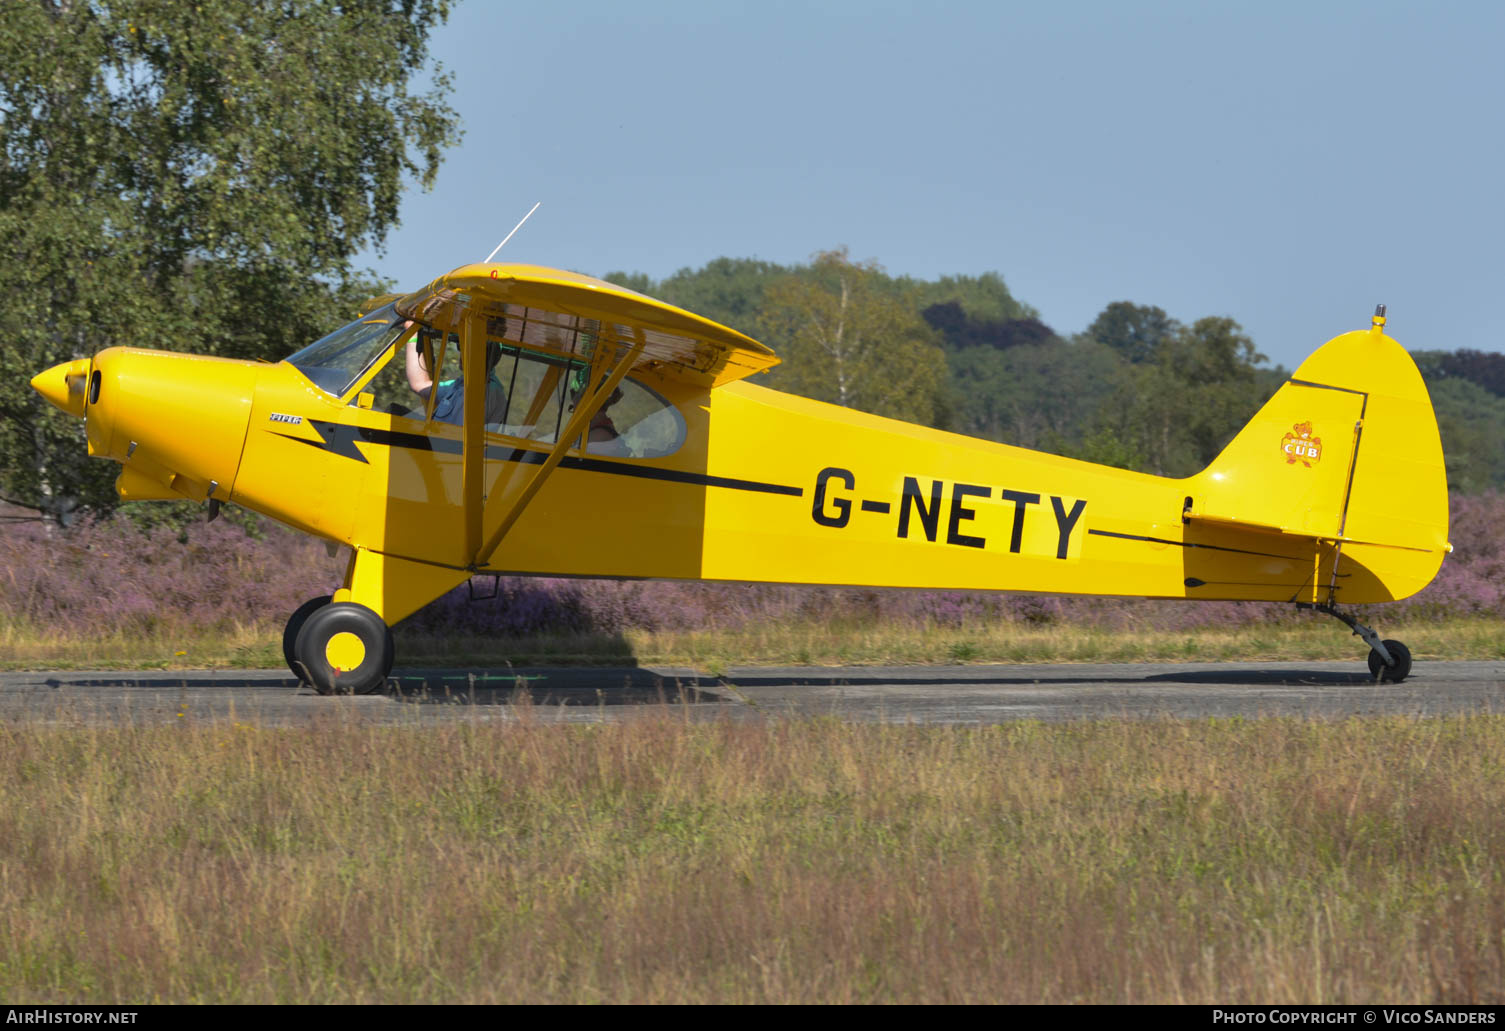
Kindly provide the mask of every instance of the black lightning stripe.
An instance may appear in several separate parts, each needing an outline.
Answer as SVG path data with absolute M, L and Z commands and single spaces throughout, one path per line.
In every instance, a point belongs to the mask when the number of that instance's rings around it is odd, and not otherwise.
M 306 419 L 306 424 L 320 435 L 321 440 L 316 441 L 283 433 L 275 434 L 283 437 L 367 464 L 367 460 L 355 445 L 358 434 L 358 427 L 318 420 Z
M 355 446 L 356 439 L 373 445 L 449 454 L 462 454 L 462 442 L 441 437 L 308 420 L 323 439 L 316 441 L 281 433 L 277 435 L 363 462 L 367 461 Z M 566 457 L 558 464 L 562 468 L 756 492 L 798 497 L 803 496 L 802 487 L 601 460 L 592 458 Z M 547 459 L 547 453 L 494 444 L 486 446 L 485 457 L 490 460 L 540 465 Z

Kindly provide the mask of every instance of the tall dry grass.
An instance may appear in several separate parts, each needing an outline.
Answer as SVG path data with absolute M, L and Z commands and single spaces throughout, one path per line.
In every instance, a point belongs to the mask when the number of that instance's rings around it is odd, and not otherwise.
M 1505 722 L 1502 718 L 1036 723 L 980 728 L 850 725 L 824 719 L 699 723 L 657 706 L 624 723 L 564 726 L 518 723 L 383 728 L 363 724 L 341 703 L 314 729 L 266 729 L 244 721 L 130 728 L 0 726 L 0 998 L 17 1001 L 414 1002 L 1505 1002 Z

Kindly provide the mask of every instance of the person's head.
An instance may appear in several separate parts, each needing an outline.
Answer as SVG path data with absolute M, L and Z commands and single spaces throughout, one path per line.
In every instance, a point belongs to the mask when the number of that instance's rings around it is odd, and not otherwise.
M 488 340 L 486 345 L 485 358 L 485 366 L 488 373 L 495 369 L 502 357 L 502 346 L 496 341 Z M 450 344 L 458 360 L 462 376 L 465 369 L 465 349 L 452 339 Z M 427 358 L 423 358 L 423 352 L 420 348 L 420 355 L 426 369 L 428 365 Z

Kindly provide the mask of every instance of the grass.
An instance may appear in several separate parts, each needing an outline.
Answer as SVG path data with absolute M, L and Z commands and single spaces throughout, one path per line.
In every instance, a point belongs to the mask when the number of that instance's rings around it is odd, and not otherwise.
M 695 723 L 660 705 L 618 724 L 542 725 L 522 705 L 508 724 L 376 727 L 337 703 L 316 727 L 272 730 L 247 720 L 117 728 L 0 724 L 0 997 L 19 1002 L 805 1002 L 1384 1003 L 1505 1002 L 1505 718 L 1493 718 L 1022 723 L 983 728 L 851 725 L 824 718 Z
M 396 628 L 398 665 L 525 665 L 628 664 L 684 666 L 703 670 L 751 665 L 884 665 L 1029 662 L 1213 661 L 1304 659 L 1364 659 L 1367 648 L 1336 621 L 1315 615 L 1303 622 L 1169 631 L 1150 629 L 1112 630 L 1061 623 L 1040 625 L 1005 622 L 946 627 L 908 623 L 843 625 L 802 620 L 773 620 L 740 628 L 498 636 L 439 635 Z M 0 626 L 0 669 L 133 668 L 281 668 L 281 626 L 238 625 L 226 632 L 55 634 L 13 624 Z M 1404 640 L 1417 659 L 1494 659 L 1505 657 L 1505 636 L 1498 621 L 1482 617 L 1404 622 L 1376 621 L 1384 638 Z

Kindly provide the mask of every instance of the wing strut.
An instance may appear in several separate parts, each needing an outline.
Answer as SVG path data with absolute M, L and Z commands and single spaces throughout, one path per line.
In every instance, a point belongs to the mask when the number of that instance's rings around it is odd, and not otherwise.
M 486 566 L 503 539 L 572 445 L 587 429 L 591 419 L 595 416 L 646 347 L 646 338 L 641 328 L 634 327 L 635 342 L 595 390 L 583 397 L 544 462 L 504 516 L 496 529 L 477 553 L 471 565 L 473 569 Z
M 462 321 L 459 347 L 464 358 L 464 368 L 472 372 L 463 378 L 462 463 L 462 488 L 465 554 L 474 554 L 481 541 L 484 501 L 484 426 L 487 414 L 487 397 L 491 371 L 485 363 L 485 328 L 478 318 L 472 317 Z

